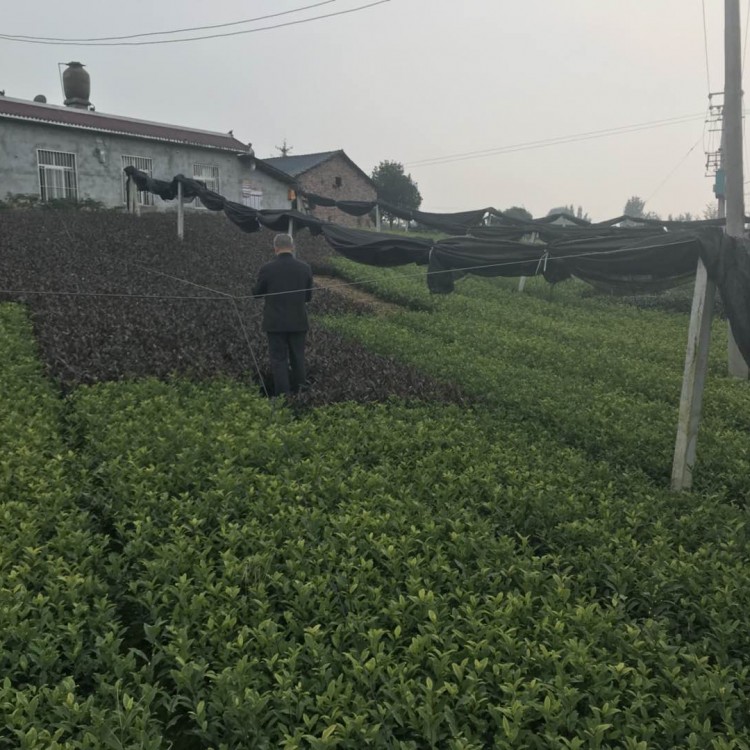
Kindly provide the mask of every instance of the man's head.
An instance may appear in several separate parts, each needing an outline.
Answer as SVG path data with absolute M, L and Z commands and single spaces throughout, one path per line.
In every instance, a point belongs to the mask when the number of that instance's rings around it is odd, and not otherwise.
M 277 234 L 274 238 L 273 243 L 274 251 L 277 255 L 283 253 L 292 253 L 294 250 L 294 242 L 292 237 L 288 234 Z

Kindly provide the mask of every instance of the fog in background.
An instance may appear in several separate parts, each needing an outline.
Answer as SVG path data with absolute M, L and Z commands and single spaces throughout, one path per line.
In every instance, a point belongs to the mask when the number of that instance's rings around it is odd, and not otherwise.
M 49 103 L 63 103 L 57 62 L 78 60 L 86 64 L 92 80 L 91 100 L 99 112 L 226 132 L 252 144 L 259 157 L 276 156 L 285 137 L 295 154 L 343 148 L 368 174 L 381 159 L 401 161 L 419 185 L 425 210 L 443 211 L 523 205 L 537 217 L 562 204 L 580 205 L 596 220 L 618 215 L 631 194 L 648 200 L 647 209 L 661 214 L 700 213 L 713 198 L 710 179 L 704 176 L 704 122 L 708 91 L 702 4 L 695 0 L 392 0 L 361 11 L 256 33 L 179 44 L 127 47 L 44 46 L 0 40 L 0 87 L 11 97 L 26 99 L 45 93 Z M 55 37 L 100 37 L 222 23 L 298 8 L 316 0 L 233 0 L 168 2 L 91 0 L 40 0 L 24 3 L 2 0 L 3 33 Z M 692 115 L 690 121 L 611 136 L 427 166 L 417 161 Z M 723 90 L 723 1 L 705 0 L 711 90 Z M 373 0 L 337 0 L 300 13 L 204 33 L 220 33 L 283 23 L 363 6 Z M 750 0 L 742 0 L 743 25 Z

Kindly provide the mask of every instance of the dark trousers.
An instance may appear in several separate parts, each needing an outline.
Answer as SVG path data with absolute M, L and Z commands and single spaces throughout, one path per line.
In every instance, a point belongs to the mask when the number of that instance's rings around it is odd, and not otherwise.
M 267 332 L 268 343 L 274 386 L 275 395 L 287 394 L 298 391 L 305 382 L 306 378 L 304 352 L 306 331 L 299 332 Z

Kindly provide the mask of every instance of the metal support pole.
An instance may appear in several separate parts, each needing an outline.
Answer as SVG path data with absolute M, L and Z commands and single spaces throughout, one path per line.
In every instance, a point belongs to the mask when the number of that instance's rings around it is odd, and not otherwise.
M 525 276 L 521 276 L 519 280 L 518 291 L 522 293 L 524 290 L 527 277 Z
M 708 358 L 716 285 L 709 279 L 703 262 L 699 258 L 697 269 L 691 314 L 679 414 L 678 427 L 672 472 L 672 489 L 678 491 L 691 489 L 694 469 L 695 464 L 697 439 L 701 416 L 703 393 L 708 365 Z
M 725 166 L 726 192 L 726 232 L 729 236 L 744 237 L 744 196 L 742 110 L 742 54 L 740 12 L 739 0 L 725 0 L 725 83 L 723 121 L 723 133 L 726 149 L 723 155 Z M 737 346 L 731 328 L 728 323 L 728 369 L 730 375 L 747 380 L 750 374 L 749 369 Z
M 375 215 L 376 231 L 381 233 L 382 229 L 382 222 L 380 208 L 379 204 L 376 203 L 375 208 Z
M 177 236 L 181 241 L 184 237 L 184 212 L 183 189 L 183 185 L 180 179 L 178 180 L 177 213 Z

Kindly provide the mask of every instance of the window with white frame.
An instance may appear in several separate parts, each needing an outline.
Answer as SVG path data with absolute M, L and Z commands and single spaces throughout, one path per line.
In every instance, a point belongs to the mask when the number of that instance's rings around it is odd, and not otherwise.
M 260 210 L 262 207 L 262 200 L 263 194 L 262 189 L 256 187 L 249 183 L 250 182 L 243 181 L 241 189 L 242 201 L 243 205 Z
M 218 166 L 199 164 L 193 164 L 193 178 L 204 183 L 207 189 L 216 193 L 220 193 L 219 172 Z M 195 203 L 196 207 L 203 208 L 202 203 L 197 198 Z
M 122 155 L 122 168 L 131 166 L 145 173 L 149 176 L 152 176 L 152 159 L 147 157 L 134 156 L 130 155 Z M 140 205 L 154 205 L 154 195 L 146 191 L 139 190 L 137 194 L 138 196 L 137 200 Z M 127 185 L 128 177 L 123 170 L 122 193 L 123 203 L 127 203 Z
M 41 149 L 37 149 L 40 186 L 40 193 L 42 201 L 48 201 L 58 199 L 69 199 L 74 201 L 78 199 L 78 185 L 75 153 L 53 151 Z

